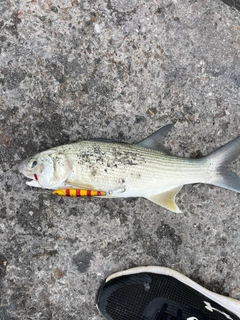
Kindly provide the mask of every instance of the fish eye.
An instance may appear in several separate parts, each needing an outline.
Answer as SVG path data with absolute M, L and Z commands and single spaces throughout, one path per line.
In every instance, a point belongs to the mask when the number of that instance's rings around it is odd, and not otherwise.
M 31 161 L 30 162 L 30 167 L 33 168 L 37 165 L 37 161 L 35 160 Z
M 37 165 L 37 161 L 35 159 L 32 163 L 32 167 L 31 165 L 32 168 L 36 166 Z

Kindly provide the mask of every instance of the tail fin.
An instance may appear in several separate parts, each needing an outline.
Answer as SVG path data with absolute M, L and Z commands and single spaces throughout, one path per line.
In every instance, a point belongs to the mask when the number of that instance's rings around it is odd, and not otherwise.
M 232 141 L 223 146 L 214 152 L 207 156 L 207 158 L 210 162 L 216 169 L 216 176 L 212 178 L 213 179 L 209 181 L 209 185 L 210 184 L 231 190 L 240 193 L 240 177 L 231 171 L 227 170 L 227 166 L 236 158 L 240 155 L 240 136 Z

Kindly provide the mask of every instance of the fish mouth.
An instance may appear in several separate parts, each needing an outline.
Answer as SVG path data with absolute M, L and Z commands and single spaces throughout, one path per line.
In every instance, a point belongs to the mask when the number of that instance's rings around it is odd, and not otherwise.
M 32 173 L 33 172 L 29 170 L 28 171 L 27 166 L 29 159 L 27 159 L 23 161 L 18 165 L 18 168 L 17 166 L 19 172 L 25 176 L 27 178 L 32 180 L 25 182 L 28 184 L 33 182 L 37 180 L 37 176 L 36 175 Z
M 34 177 L 32 173 L 33 172 L 31 172 L 27 169 L 28 159 L 25 160 L 21 162 L 20 163 L 17 168 L 18 168 L 18 171 L 24 175 L 26 177 L 30 179 L 34 179 Z
M 31 180 L 27 181 L 26 180 L 26 184 L 29 186 L 36 187 L 42 187 L 37 180 L 37 176 L 31 172 L 27 169 L 27 165 L 29 160 L 27 159 L 23 161 L 18 165 L 18 171 L 26 177 L 27 178 Z

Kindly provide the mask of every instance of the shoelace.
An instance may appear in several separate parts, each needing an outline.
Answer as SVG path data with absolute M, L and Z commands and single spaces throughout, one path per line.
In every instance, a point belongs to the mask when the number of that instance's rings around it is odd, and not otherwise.
M 164 304 L 161 309 L 156 316 L 157 317 L 153 320 L 182 320 L 182 314 L 181 310 L 178 310 L 176 317 L 168 314 L 167 315 L 166 310 L 168 305 L 166 304 Z

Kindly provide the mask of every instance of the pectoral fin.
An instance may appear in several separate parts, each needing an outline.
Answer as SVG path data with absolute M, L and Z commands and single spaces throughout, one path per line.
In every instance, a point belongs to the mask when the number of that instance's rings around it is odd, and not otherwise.
M 151 195 L 153 196 L 148 197 L 148 199 L 155 203 L 156 203 L 169 210 L 176 213 L 181 213 L 181 211 L 178 207 L 175 202 L 175 197 L 177 193 L 181 190 L 182 186 L 183 185 L 176 187 L 175 188 L 162 193 Z

